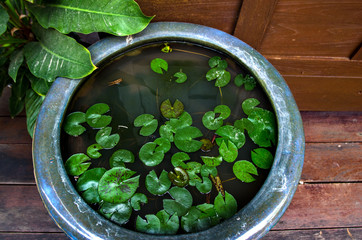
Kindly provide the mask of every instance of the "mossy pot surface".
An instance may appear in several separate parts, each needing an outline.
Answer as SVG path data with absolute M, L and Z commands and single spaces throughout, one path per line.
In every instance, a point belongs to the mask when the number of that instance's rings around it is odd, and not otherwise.
M 275 111 L 278 125 L 278 142 L 274 162 L 267 179 L 252 201 L 229 219 L 207 230 L 197 233 L 168 236 L 149 235 L 129 230 L 121 227 L 104 218 L 90 207 L 80 196 L 69 179 L 65 170 L 62 157 L 60 143 L 62 123 L 69 103 L 77 89 L 85 79 L 73 79 L 58 78 L 54 83 L 43 104 L 38 119 L 33 141 L 33 157 L 37 186 L 43 201 L 52 218 L 63 231 L 72 239 L 218 239 L 258 239 L 265 235 L 277 222 L 281 217 L 290 203 L 295 192 L 300 178 L 304 159 L 304 135 L 301 117 L 294 99 L 285 81 L 273 66 L 261 55 L 255 50 L 235 37 L 218 30 L 203 26 L 185 23 L 176 23 L 162 22 L 150 24 L 148 28 L 139 34 L 126 38 L 114 37 L 101 40 L 89 48 L 93 63 L 98 66 L 108 61 L 121 53 L 150 43 L 166 41 L 176 41 L 192 43 L 211 48 L 226 54 L 242 65 L 255 76 L 269 99 Z

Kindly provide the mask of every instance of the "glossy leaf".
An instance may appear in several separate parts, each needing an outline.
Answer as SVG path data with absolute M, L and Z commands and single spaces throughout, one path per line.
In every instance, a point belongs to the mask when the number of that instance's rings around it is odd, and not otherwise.
M 167 72 L 168 68 L 168 63 L 164 60 L 160 58 L 156 58 L 152 60 L 150 64 L 151 69 L 155 72 L 161 74 L 163 74 L 163 70 Z
M 134 126 L 137 127 L 142 127 L 140 130 L 139 134 L 143 136 L 148 136 L 154 133 L 156 130 L 158 126 L 158 122 L 155 118 L 154 120 L 154 116 L 150 114 L 143 114 L 139 116 L 134 120 Z
M 209 193 L 212 189 L 212 187 L 213 185 L 211 180 L 207 177 L 203 177 L 202 180 L 202 182 L 196 182 L 196 187 L 200 192 L 201 193 L 205 194 Z
M 219 152 L 223 160 L 227 161 L 228 162 L 234 162 L 236 159 L 238 155 L 238 150 L 234 143 L 231 141 L 227 141 L 228 143 L 226 144 L 223 140 L 219 148 Z
M 180 167 L 175 167 L 173 173 L 171 170 L 168 174 L 168 177 L 172 183 L 176 186 L 181 187 L 185 187 L 189 182 L 189 178 L 188 174 L 186 170 Z
M 77 32 L 87 34 L 94 32 L 104 32 L 119 36 L 131 35 L 142 31 L 149 23 L 153 17 L 148 17 L 144 15 L 136 2 L 132 1 L 119 1 L 113 0 L 109 1 L 100 0 L 91 2 L 85 1 L 37 1 L 33 4 L 27 4 L 28 9 L 34 14 L 38 22 L 45 28 L 54 28 L 65 34 L 72 32 Z
M 86 122 L 85 115 L 85 113 L 81 112 L 72 112 L 74 113 L 70 113 L 66 118 L 64 122 L 64 131 L 68 134 L 72 136 L 78 136 L 85 132 L 86 130 L 86 128 L 81 125 L 82 123 Z
M 186 164 L 187 166 L 185 170 L 186 170 L 189 177 L 189 185 L 194 186 L 195 186 L 197 182 L 202 182 L 202 179 L 196 174 L 200 173 L 202 164 L 201 163 L 192 161 L 193 162 L 189 162 Z
M 136 172 L 135 172 L 123 167 L 116 167 L 107 171 L 102 177 L 99 182 L 98 191 L 100 196 L 104 201 L 112 203 L 121 203 L 126 201 L 131 198 L 136 191 L 139 185 L 139 180 L 140 176 L 138 176 L 131 178 Z
M 141 209 L 141 202 L 142 204 L 146 204 L 148 203 L 148 199 L 146 195 L 141 193 L 135 193 L 132 197 L 130 201 L 131 203 L 132 208 L 136 211 L 142 210 Z
M 106 127 L 99 130 L 96 135 L 96 142 L 106 149 L 110 149 L 116 146 L 118 143 L 120 139 L 120 138 L 119 134 L 115 134 L 117 133 L 111 135 L 112 128 L 110 127 Z
M 222 69 L 226 69 L 228 65 L 226 61 L 227 60 L 222 60 L 221 57 L 217 56 L 213 56 L 215 57 L 210 58 L 208 62 L 209 66 L 212 68 L 218 67 Z
M 132 208 L 128 202 L 124 203 L 115 203 L 103 202 L 99 211 L 102 215 L 111 220 L 121 225 L 127 223 L 132 213 Z
M 90 145 L 87 149 L 87 155 L 91 158 L 96 159 L 102 156 L 102 154 L 98 151 L 103 149 L 103 147 L 101 145 L 97 144 L 94 144 Z
M 215 80 L 216 78 L 215 86 L 218 87 L 223 87 L 227 85 L 230 81 L 231 77 L 230 72 L 226 71 L 224 68 L 220 68 L 216 67 L 218 68 L 213 68 L 208 71 L 206 75 L 206 79 L 209 81 Z
M 164 153 L 168 152 L 171 148 L 171 143 L 165 138 L 160 137 L 160 138 L 155 139 L 154 142 L 155 144 L 156 142 L 157 146 L 155 149 L 156 152 L 160 152 Z
M 216 134 L 220 136 L 222 138 L 216 138 L 216 141 L 219 146 L 223 143 L 221 142 L 227 140 L 233 142 L 238 149 L 239 149 L 244 145 L 246 140 L 245 137 L 244 133 L 237 128 L 234 128 L 236 127 L 229 125 L 225 125 L 227 126 L 223 126 L 218 129 L 217 128 Z
M 88 204 L 96 203 L 100 202 L 100 199 L 98 191 L 98 185 L 99 181 L 106 171 L 106 169 L 102 168 L 95 168 L 88 170 L 81 175 L 78 180 L 76 184 L 76 187 L 79 192 L 84 192 L 82 193 L 82 197 Z
M 198 151 L 201 147 L 202 146 L 202 142 L 195 140 L 194 139 L 202 136 L 202 132 L 197 128 L 195 127 L 189 126 L 177 130 L 174 137 L 174 142 L 177 148 L 182 151 L 187 152 L 194 152 Z
M 183 152 L 178 152 L 174 154 L 173 154 L 171 158 L 171 164 L 175 167 L 181 167 L 185 169 L 187 168 L 187 165 L 183 162 L 189 160 L 190 160 L 190 158 L 188 154 Z
M 254 98 L 249 98 L 245 100 L 244 100 L 242 104 L 242 108 L 245 114 L 249 115 L 254 109 L 256 106 L 260 104 L 260 101 Z
M 215 177 L 218 175 L 218 172 L 216 167 L 212 167 L 205 164 L 203 165 L 202 166 L 200 171 L 201 175 L 201 176 L 205 177 L 209 177 L 207 176 L 211 175 Z
M 214 146 L 214 142 L 213 144 L 210 139 L 202 138 L 204 139 L 199 140 L 201 141 L 203 145 L 202 144 L 201 150 L 204 152 L 210 152 Z
M 256 148 L 258 149 L 254 149 L 251 153 L 251 157 L 254 164 L 258 167 L 264 169 L 270 169 L 273 163 L 274 158 L 272 154 L 266 149 L 262 148 Z
M 228 106 L 224 105 L 219 105 L 214 108 L 214 111 L 210 111 L 205 113 L 202 119 L 202 121 L 205 127 L 211 130 L 216 130 L 223 125 L 223 120 L 227 119 L 230 116 L 231 112 L 230 108 Z
M 222 157 L 220 156 L 215 157 L 209 156 L 201 156 L 201 158 L 205 164 L 206 165 L 210 167 L 216 167 L 220 165 L 222 161 Z
M 173 105 L 171 103 L 169 99 L 167 99 L 161 103 L 160 110 L 162 115 L 166 118 L 177 118 L 183 113 L 184 109 L 184 106 L 177 98 Z
M 90 162 L 86 162 L 90 160 L 90 159 L 88 156 L 82 153 L 77 153 L 79 154 L 74 154 L 67 159 L 65 163 L 65 168 L 68 174 L 72 176 L 78 176 L 85 172 L 90 166 L 91 164 Z
M 9 16 L 6 10 L 1 6 L 0 7 L 0 35 L 2 35 L 7 29 L 7 25 L 9 18 Z
M 200 231 L 205 230 L 219 223 L 220 219 L 217 215 L 213 205 L 211 204 L 202 204 L 197 206 L 193 206 L 186 215 L 181 218 L 181 225 L 182 229 L 189 233 L 192 232 L 196 232 Z
M 258 174 L 256 167 L 250 162 L 245 160 L 241 160 L 234 163 L 233 167 L 233 171 L 236 177 L 240 180 L 247 183 L 255 181 L 255 179 L 251 174 L 255 175 L 259 175 Z
M 25 100 L 26 93 L 29 85 L 29 81 L 25 78 L 24 73 L 23 73 L 18 74 L 18 75 L 16 83 L 12 84 L 11 92 L 11 96 L 9 99 L 9 108 L 11 117 L 15 117 L 16 116 L 22 112 L 24 108 Z
M 148 142 L 142 146 L 139 152 L 139 157 L 142 162 L 147 166 L 155 166 L 159 164 L 163 161 L 164 156 L 164 152 L 155 150 L 157 149 L 157 143 L 153 142 Z
M 108 126 L 111 123 L 112 117 L 107 115 L 102 115 L 106 113 L 110 110 L 110 109 L 108 105 L 103 103 L 97 103 L 88 108 L 88 109 L 85 114 L 86 120 L 89 126 L 93 128 L 98 129 Z
M 174 131 L 173 127 L 169 124 L 166 123 L 166 124 L 160 126 L 159 131 L 160 136 L 169 140 L 169 142 L 173 142 L 174 140 Z
M 20 67 L 23 62 L 24 58 L 23 49 L 19 49 L 15 51 L 14 51 L 10 58 L 10 62 L 8 72 L 9 76 L 13 79 L 14 82 L 16 82 L 17 78 L 18 71 Z M 0 14 L 0 19 L 1 17 L 1 12 Z
M 124 163 L 133 163 L 135 159 L 134 154 L 130 151 L 125 149 L 121 149 L 116 151 L 112 154 L 112 155 L 109 161 L 110 166 L 111 168 L 116 167 L 123 167 L 124 165 Z
M 50 82 L 54 81 L 55 78 L 60 76 L 75 79 L 82 78 L 88 75 L 96 69 L 91 60 L 89 51 L 84 47 L 76 42 L 75 40 L 52 29 L 44 29 L 37 24 L 32 24 L 32 30 L 40 42 L 31 42 L 26 44 L 24 48 L 24 53 L 28 67 L 34 76 L 45 79 Z
M 30 80 L 31 84 L 31 88 L 40 96 L 41 96 L 45 97 L 49 90 L 52 84 L 52 83 L 40 78 L 36 77 L 30 73 L 25 75 L 28 76 L 26 77 Z
M 148 233 L 149 234 L 153 234 L 166 235 L 176 234 L 179 228 L 179 219 L 177 215 L 177 214 L 170 215 L 164 210 L 160 210 L 156 215 L 152 215 L 150 214 L 145 216 L 146 220 L 142 219 L 139 215 L 137 218 L 136 223 L 136 230 L 142 232 Z
M 191 207 L 193 201 L 192 196 L 189 191 L 184 188 L 176 187 L 174 187 L 169 190 L 169 193 L 174 200 L 168 199 L 163 199 L 163 206 L 166 212 L 171 215 L 177 213 L 177 216 L 182 216 L 186 214 Z
M 237 203 L 234 197 L 226 191 L 225 192 L 225 199 L 220 192 L 214 200 L 214 207 L 217 214 L 221 217 L 225 219 L 227 219 L 233 216 L 237 211 Z
M 27 128 L 27 129 L 30 136 L 33 137 L 33 134 L 37 119 L 42 104 L 44 100 L 44 98 L 38 95 L 33 91 L 29 88 L 26 94 L 25 101 L 26 118 Z
M 174 77 L 178 78 L 174 81 L 177 83 L 184 83 L 187 79 L 187 75 L 184 73 L 180 71 L 180 72 L 175 73 L 174 76 Z
M 250 91 L 254 89 L 257 83 L 253 76 L 250 76 L 248 73 L 245 77 L 241 74 L 240 74 L 236 76 L 234 80 L 235 85 L 239 87 L 243 85 L 244 85 L 245 90 Z
M 156 173 L 153 169 L 146 177 L 145 184 L 148 191 L 154 195 L 162 195 L 168 191 L 171 186 L 171 182 L 168 177 L 168 174 L 164 169 L 160 175 L 160 177 L 158 178 Z

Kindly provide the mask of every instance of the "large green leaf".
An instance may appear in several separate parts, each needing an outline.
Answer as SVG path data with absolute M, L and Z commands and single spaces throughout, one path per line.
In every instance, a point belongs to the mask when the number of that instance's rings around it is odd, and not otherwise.
M 9 100 L 9 108 L 11 116 L 14 117 L 20 113 L 21 113 L 24 108 L 25 98 L 26 92 L 28 88 L 29 82 L 26 78 L 25 79 L 24 73 L 22 73 L 18 75 L 16 83 L 12 84 L 11 95 L 11 96 Z
M 176 212 L 178 216 L 182 216 L 186 214 L 191 207 L 192 205 L 193 199 L 191 194 L 187 189 L 178 187 L 174 187 L 169 190 L 169 194 L 171 195 L 174 200 L 168 199 L 163 199 L 163 206 L 167 213 L 171 214 L 172 215 Z
M 40 96 L 33 91 L 32 89 L 28 89 L 26 93 L 25 102 L 25 106 L 27 119 L 27 129 L 31 137 L 33 137 L 33 135 L 34 129 L 38 114 L 39 114 L 40 108 L 43 102 L 44 98 L 45 97 Z
M 168 177 L 168 173 L 164 170 L 162 170 L 162 174 L 161 172 L 159 179 L 157 176 L 156 172 L 153 170 L 146 176 L 145 184 L 148 191 L 154 195 L 163 195 L 171 186 L 171 182 Z
M 1 35 L 6 31 L 7 27 L 7 23 L 9 19 L 9 16 L 7 12 L 4 8 L 0 6 L 0 35 Z
M 176 234 L 179 228 L 179 219 L 177 215 L 177 214 L 170 215 L 164 210 L 160 210 L 156 215 L 150 214 L 149 214 L 145 216 L 147 220 L 142 219 L 139 215 L 137 218 L 136 223 L 136 228 L 138 231 L 147 233 L 152 234 Z
M 24 50 L 24 54 L 30 71 L 36 76 L 45 79 L 51 83 L 57 77 L 82 78 L 90 74 L 96 68 L 91 61 L 90 53 L 86 48 L 76 42 L 75 40 L 52 29 L 45 29 L 37 24 L 33 24 L 33 31 L 39 41 L 40 42 L 31 42 L 25 45 Z
M 119 224 L 126 224 L 129 219 L 132 213 L 132 208 L 128 202 L 124 203 L 115 203 L 103 202 L 99 210 L 100 213 L 107 218 Z
M 89 170 L 88 170 L 81 175 L 78 180 L 76 184 L 76 187 L 78 191 L 82 192 L 82 196 L 84 200 L 88 203 L 97 203 L 101 200 L 99 196 L 98 189 L 98 185 L 99 181 L 103 175 L 106 171 L 106 169 L 102 168 L 94 168 Z
M 23 49 L 19 49 L 15 51 L 14 51 L 10 58 L 10 62 L 8 72 L 9 76 L 16 82 L 17 74 L 20 67 L 23 62 L 24 58 L 23 51 Z
M 214 204 L 215 210 L 219 216 L 225 219 L 227 219 L 233 216 L 237 211 L 237 203 L 235 199 L 232 195 L 225 191 L 225 197 L 223 197 L 221 193 L 217 194 L 219 195 L 215 197 Z
M 146 17 L 140 9 L 137 3 L 132 0 L 108 0 L 86 1 L 59 0 L 57 1 L 36 1 L 36 3 L 27 5 L 29 9 L 35 16 L 39 23 L 45 28 L 52 27 L 63 33 L 78 32 L 87 34 L 94 32 L 106 32 L 114 35 L 123 36 L 137 33 L 143 30 L 149 23 L 153 17 Z

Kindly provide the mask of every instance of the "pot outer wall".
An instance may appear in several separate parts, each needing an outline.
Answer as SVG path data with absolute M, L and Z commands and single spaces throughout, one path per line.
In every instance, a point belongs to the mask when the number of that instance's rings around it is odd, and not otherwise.
M 38 119 L 33 141 L 33 159 L 35 176 L 39 192 L 45 206 L 56 223 L 71 239 L 193 239 L 257 239 L 262 237 L 275 225 L 287 208 L 296 190 L 301 174 L 304 158 L 304 148 L 305 142 L 301 117 L 294 99 L 284 80 L 274 67 L 261 55 L 257 51 L 238 39 L 224 32 L 212 28 L 188 23 L 165 22 L 151 23 L 145 30 L 138 34 L 127 37 L 113 37 L 102 40 L 89 47 L 94 65 L 99 65 L 124 51 L 152 42 L 169 41 L 181 41 L 199 44 L 222 52 L 228 55 L 247 69 L 255 76 L 270 100 L 276 114 L 278 126 L 278 144 L 273 165 L 267 178 L 262 187 L 250 203 L 229 219 L 207 230 L 197 233 L 168 236 L 159 236 L 135 232 L 121 227 L 104 218 L 86 204 L 77 192 L 68 177 L 64 167 L 60 149 L 60 139 L 62 122 L 69 103 L 72 97 L 84 79 L 73 80 L 59 77 L 53 84 L 42 106 Z

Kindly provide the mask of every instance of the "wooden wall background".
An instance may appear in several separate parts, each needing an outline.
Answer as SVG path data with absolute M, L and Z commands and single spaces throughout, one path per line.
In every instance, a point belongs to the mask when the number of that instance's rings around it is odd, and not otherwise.
M 252 46 L 267 58 L 278 70 L 286 80 L 296 100 L 300 110 L 305 111 L 362 111 L 362 0 L 356 0 L 208 0 L 136 0 L 146 15 L 156 15 L 153 21 L 177 21 L 201 24 L 222 30 L 235 36 Z

